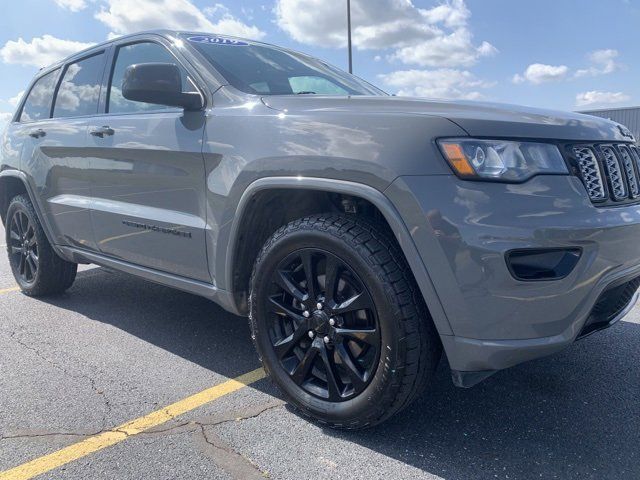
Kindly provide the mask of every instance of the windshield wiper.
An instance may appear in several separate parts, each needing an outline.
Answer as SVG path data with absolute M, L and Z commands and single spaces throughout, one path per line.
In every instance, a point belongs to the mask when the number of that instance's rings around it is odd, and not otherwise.
M 295 93 L 298 95 L 312 94 L 316 94 L 316 92 L 312 91 L 302 91 L 300 92 Z

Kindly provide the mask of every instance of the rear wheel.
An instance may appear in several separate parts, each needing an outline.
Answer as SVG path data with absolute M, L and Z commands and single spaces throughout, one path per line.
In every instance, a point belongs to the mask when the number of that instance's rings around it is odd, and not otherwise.
M 15 279 L 23 292 L 31 296 L 38 296 L 65 292 L 73 283 L 77 270 L 77 264 L 68 262 L 60 258 L 52 248 L 48 241 L 29 198 L 23 195 L 18 195 L 12 200 L 7 211 L 6 222 L 6 241 L 10 265 Z
M 331 215 L 303 218 L 278 230 L 266 244 L 257 259 L 252 279 L 251 306 L 251 324 L 256 346 L 265 368 L 290 402 L 305 414 L 334 427 L 355 429 L 375 425 L 408 405 L 424 388 L 436 367 L 441 351 L 439 338 L 401 252 L 382 226 L 340 215 Z

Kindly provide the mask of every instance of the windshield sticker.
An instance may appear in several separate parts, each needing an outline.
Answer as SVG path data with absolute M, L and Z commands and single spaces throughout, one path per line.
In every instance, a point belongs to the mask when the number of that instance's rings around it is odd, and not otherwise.
M 240 40 L 229 38 L 220 37 L 204 36 L 192 36 L 187 39 L 192 42 L 201 43 L 220 45 L 235 46 L 248 46 L 249 44 Z

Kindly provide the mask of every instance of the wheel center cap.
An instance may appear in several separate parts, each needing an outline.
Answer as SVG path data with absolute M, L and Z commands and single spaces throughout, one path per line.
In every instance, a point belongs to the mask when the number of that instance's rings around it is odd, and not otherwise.
M 315 324 L 314 328 L 318 334 L 324 334 L 328 333 L 329 329 L 329 317 L 323 310 L 317 310 L 312 313 L 312 318 Z

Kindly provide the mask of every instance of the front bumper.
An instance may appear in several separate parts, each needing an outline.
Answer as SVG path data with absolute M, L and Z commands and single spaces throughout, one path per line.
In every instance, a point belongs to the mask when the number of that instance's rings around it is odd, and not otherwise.
M 402 216 L 420 253 L 446 317 L 437 319 L 436 325 L 446 323 L 452 335 L 440 335 L 451 367 L 456 372 L 476 372 L 475 379 L 522 362 L 558 352 L 582 335 L 596 305 L 605 292 L 640 277 L 640 205 L 603 208 L 595 208 L 588 198 L 581 182 L 572 176 L 538 176 L 523 184 L 484 183 L 463 181 L 452 175 L 400 177 L 385 192 Z M 579 248 L 583 254 L 570 274 L 559 280 L 528 282 L 515 279 L 507 267 L 505 254 L 515 249 L 542 249 Z M 633 291 L 622 308 L 606 321 L 595 322 L 602 328 L 620 319 L 631 307 Z

